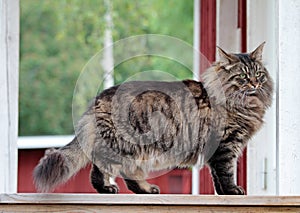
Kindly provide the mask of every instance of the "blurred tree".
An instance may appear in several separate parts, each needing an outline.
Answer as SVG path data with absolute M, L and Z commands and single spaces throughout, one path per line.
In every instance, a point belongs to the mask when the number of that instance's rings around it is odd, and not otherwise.
M 82 69 L 91 57 L 103 48 L 105 7 L 104 0 L 26 0 L 21 2 L 21 37 L 20 46 L 21 50 L 20 73 L 19 135 L 70 134 L 73 132 L 72 111 L 72 97 L 76 81 Z M 193 1 L 167 0 L 131 0 L 127 1 L 119 0 L 113 0 L 113 40 L 116 41 L 134 35 L 153 33 L 173 36 L 192 44 L 193 36 Z M 165 58 L 142 56 L 118 65 L 115 70 L 114 77 L 116 83 L 121 83 L 135 73 L 146 70 L 158 70 L 169 71 L 178 78 L 192 77 L 191 71 L 180 64 Z

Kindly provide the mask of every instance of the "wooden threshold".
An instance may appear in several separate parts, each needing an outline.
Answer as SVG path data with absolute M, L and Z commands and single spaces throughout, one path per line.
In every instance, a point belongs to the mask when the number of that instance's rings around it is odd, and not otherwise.
M 224 196 L 202 195 L 197 196 L 189 195 L 147 195 L 125 194 L 112 195 L 102 194 L 39 194 L 23 193 L 21 194 L 0 194 L 0 212 L 102 212 L 152 212 L 227 212 L 300 212 L 300 196 Z

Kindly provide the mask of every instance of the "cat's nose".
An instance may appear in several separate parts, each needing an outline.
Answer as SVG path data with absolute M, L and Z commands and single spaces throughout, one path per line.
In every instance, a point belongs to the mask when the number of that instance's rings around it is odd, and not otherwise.
M 257 87 L 251 82 L 250 83 L 249 81 L 248 86 L 250 89 L 255 89 Z
M 251 89 L 257 89 L 258 87 L 258 83 L 255 78 L 250 78 L 250 80 L 249 84 L 248 84 Z

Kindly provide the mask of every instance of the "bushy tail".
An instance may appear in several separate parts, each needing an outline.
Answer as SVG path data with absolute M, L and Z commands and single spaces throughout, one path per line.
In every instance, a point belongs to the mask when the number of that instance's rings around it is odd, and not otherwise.
M 59 149 L 50 149 L 46 150 L 44 157 L 40 160 L 39 164 L 35 168 L 33 174 L 35 186 L 39 192 L 51 192 L 59 185 L 66 182 L 70 178 L 75 174 L 82 168 L 86 166 L 89 161 L 85 154 L 81 148 L 75 136 L 72 142 L 63 147 Z

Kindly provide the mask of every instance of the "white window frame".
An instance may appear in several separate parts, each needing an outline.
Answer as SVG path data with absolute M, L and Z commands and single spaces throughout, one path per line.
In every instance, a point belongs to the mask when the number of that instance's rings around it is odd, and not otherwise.
M 17 190 L 17 156 L 18 118 L 18 95 L 19 49 L 19 0 L 0 0 L 0 79 L 0 89 L 1 93 L 0 100 L 0 133 L 1 137 L 0 144 L 0 169 L 1 173 L 0 178 L 0 193 L 15 193 Z
M 276 10 L 277 1 L 271 0 L 266 0 L 262 1 L 258 0 L 254 0 L 250 1 L 247 1 L 247 47 L 248 51 L 251 51 L 264 41 L 266 41 L 263 53 L 263 60 L 274 81 L 275 92 L 274 94 L 272 107 L 267 112 L 265 119 L 265 123 L 263 127 L 248 145 L 247 162 L 248 167 L 247 168 L 248 193 L 252 195 L 273 195 L 277 194 L 276 180 L 277 172 L 277 165 L 276 161 L 277 157 L 277 138 L 276 134 L 277 130 L 277 124 L 276 120 L 277 116 L 277 75 L 278 71 L 277 54 L 277 48 L 278 44 L 277 31 L 276 27 L 277 23 L 276 17 L 278 14 Z

